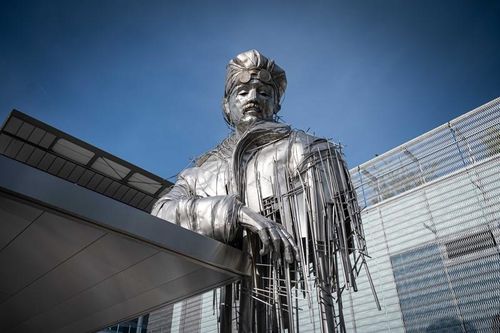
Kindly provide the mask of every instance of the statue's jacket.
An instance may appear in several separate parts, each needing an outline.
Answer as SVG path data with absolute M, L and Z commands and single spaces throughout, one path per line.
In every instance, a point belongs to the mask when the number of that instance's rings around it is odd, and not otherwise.
M 288 125 L 272 122 L 263 122 L 254 126 L 240 137 L 232 134 L 211 151 L 199 158 L 194 166 L 183 171 L 179 176 L 173 188 L 154 205 L 152 214 L 188 229 L 226 243 L 231 243 L 241 231 L 238 227 L 237 218 L 239 206 L 244 205 L 283 225 L 294 238 L 299 248 L 300 260 L 297 269 L 304 280 L 312 273 L 319 281 L 317 285 L 326 293 L 331 294 L 355 283 L 355 276 L 364 261 L 365 246 L 358 205 L 349 174 L 340 146 L 298 130 L 292 130 Z M 341 278 L 338 271 L 343 271 Z

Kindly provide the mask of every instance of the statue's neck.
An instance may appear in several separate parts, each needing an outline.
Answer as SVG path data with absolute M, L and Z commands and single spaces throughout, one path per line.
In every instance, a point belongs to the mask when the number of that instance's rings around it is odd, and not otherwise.
M 247 122 L 249 121 L 242 122 L 236 126 L 235 125 L 235 130 L 234 132 L 237 138 L 241 138 L 243 136 L 247 133 L 252 131 L 257 128 L 262 128 L 267 126 L 268 125 L 272 126 L 276 124 L 278 124 L 277 123 L 273 121 L 259 120 L 253 120 L 255 121 Z
M 241 122 L 237 125 L 235 127 L 235 134 L 237 138 L 243 137 L 242 136 L 246 133 L 252 130 L 253 126 L 254 127 L 263 121 L 254 121 L 250 122 L 246 121 L 247 122 Z
M 272 121 L 257 121 L 253 123 L 252 122 L 252 126 L 242 127 L 236 127 L 231 137 L 237 142 L 245 138 L 251 137 L 256 140 L 262 144 L 262 142 L 271 141 L 276 138 L 288 134 L 291 130 L 289 126 L 285 124 Z

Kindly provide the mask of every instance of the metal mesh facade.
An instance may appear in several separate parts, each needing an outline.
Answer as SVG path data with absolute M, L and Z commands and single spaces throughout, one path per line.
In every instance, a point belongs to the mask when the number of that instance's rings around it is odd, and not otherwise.
M 344 297 L 345 312 L 351 332 L 498 332 L 500 313 L 500 122 L 500 99 L 497 99 L 351 170 L 360 202 L 365 205 L 362 216 L 370 257 L 368 262 L 382 306 L 382 311 L 377 311 L 372 301 L 366 277 L 359 285 L 360 292 Z
M 500 121 L 499 117 L 500 99 L 498 98 L 425 134 L 367 162 L 351 170 L 352 178 L 358 194 L 360 205 L 368 207 L 385 200 L 452 173 L 465 167 L 472 167 L 478 162 L 500 153 Z
M 344 314 L 348 332 L 500 332 L 500 97 L 421 136 L 351 170 L 359 201 L 363 208 L 362 217 L 370 258 L 368 263 L 383 311 L 377 311 L 366 275 L 361 274 L 358 283 L 359 292 L 346 290 L 343 295 Z M 193 332 L 217 332 L 217 304 L 213 304 L 213 292 L 199 296 L 198 301 L 183 302 L 151 314 L 149 319 L 148 332 Z M 302 310 L 299 332 L 317 332 L 319 327 L 318 323 L 311 322 L 311 311 L 305 301 L 298 304 Z

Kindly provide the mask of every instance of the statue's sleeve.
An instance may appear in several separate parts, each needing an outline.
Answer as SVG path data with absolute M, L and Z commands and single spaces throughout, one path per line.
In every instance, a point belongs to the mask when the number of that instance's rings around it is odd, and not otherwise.
M 197 180 L 195 168 L 186 170 L 180 174 L 177 181 L 171 190 L 157 201 L 153 207 L 151 214 L 187 229 L 223 242 L 227 243 L 233 240 L 236 234 L 238 228 L 237 217 L 241 204 L 233 195 L 215 196 L 202 196 L 196 193 L 196 186 Z
M 355 248 L 364 248 L 363 235 L 360 216 L 360 210 L 356 196 L 356 192 L 353 186 L 348 168 L 340 146 L 323 139 L 317 139 L 309 144 L 305 152 L 304 160 L 299 172 L 302 174 L 302 179 L 306 178 L 308 181 L 311 201 L 314 201 L 316 211 L 327 210 L 322 213 L 330 217 L 330 222 L 341 228 L 342 232 L 338 229 L 341 247 L 352 250 L 354 245 Z M 355 245 L 351 243 L 360 236 L 360 244 Z
M 325 265 L 322 261 L 338 263 L 343 269 L 344 283 L 352 285 L 366 252 L 366 247 L 356 195 L 344 157 L 340 146 L 323 139 L 303 135 L 298 137 L 298 143 L 295 155 L 300 162 L 296 165 L 295 184 L 299 198 L 298 202 L 302 202 L 306 216 L 305 220 L 299 216 L 298 221 L 304 220 L 300 229 L 308 232 L 302 232 L 302 236 L 307 238 L 311 246 L 304 251 L 308 254 L 305 257 L 306 261 L 311 260 L 317 269 L 322 268 L 323 272 L 315 272 L 324 278 L 328 276 L 338 276 L 340 267 L 336 265 Z M 325 250 L 315 253 L 309 251 L 317 248 Z M 361 260 L 355 259 L 361 256 Z

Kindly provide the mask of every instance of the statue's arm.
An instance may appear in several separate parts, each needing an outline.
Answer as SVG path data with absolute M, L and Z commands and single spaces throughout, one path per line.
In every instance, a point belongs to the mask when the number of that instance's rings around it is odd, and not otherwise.
M 303 153 L 303 159 L 298 171 L 301 175 L 301 179 L 305 179 L 308 184 L 309 198 L 315 197 L 313 211 L 320 212 L 326 216 L 331 216 L 330 222 L 342 229 L 338 234 L 339 240 L 343 247 L 347 248 L 351 251 L 356 249 L 366 253 L 366 247 L 360 214 L 360 210 L 357 199 L 356 194 L 345 159 L 340 146 L 323 139 L 317 139 L 309 142 Z M 333 211 L 323 211 L 327 208 Z M 320 215 L 317 220 L 321 220 Z
M 241 227 L 250 232 L 258 235 L 263 246 L 259 254 L 264 255 L 272 250 L 280 254 L 282 249 L 286 261 L 290 263 L 296 260 L 298 251 L 293 239 L 282 226 L 253 211 L 244 205 L 233 195 L 227 195 L 204 197 L 195 194 L 194 189 L 197 177 L 190 177 L 189 172 L 180 175 L 176 183 L 170 191 L 156 202 L 151 213 L 158 217 L 185 228 L 226 243 L 231 242 L 237 234 L 237 230 Z
M 185 228 L 226 243 L 232 241 L 236 234 L 238 227 L 238 215 L 241 205 L 234 195 L 203 197 L 196 195 L 190 180 L 181 174 L 176 183 L 171 190 L 157 201 L 153 207 L 151 214 Z

